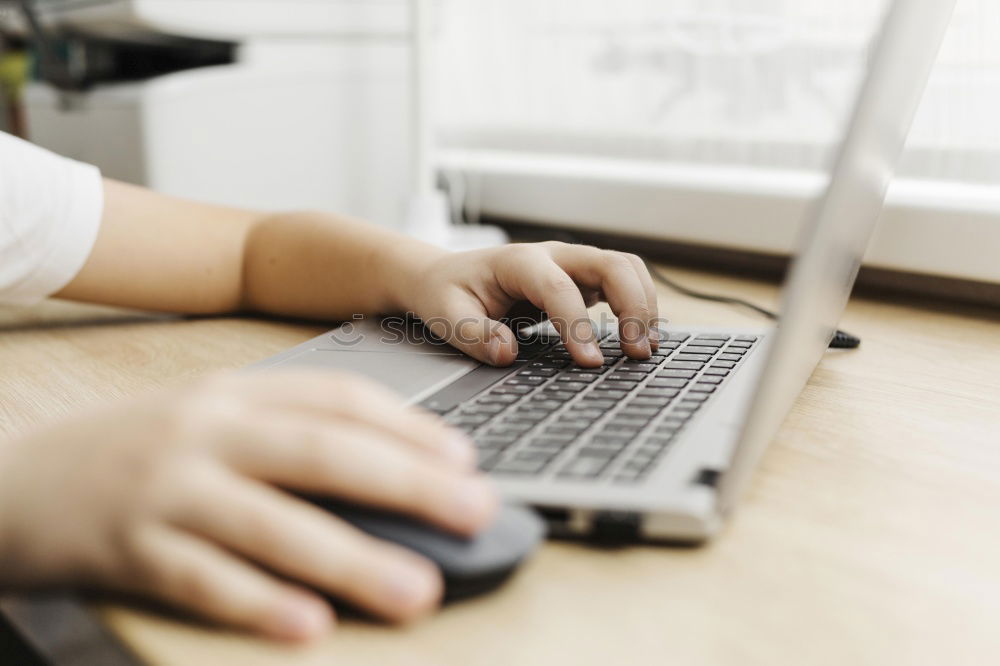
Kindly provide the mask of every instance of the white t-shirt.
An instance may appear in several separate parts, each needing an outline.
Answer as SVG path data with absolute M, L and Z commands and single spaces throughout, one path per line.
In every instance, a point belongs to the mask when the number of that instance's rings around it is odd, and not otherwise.
M 95 243 L 103 210 L 103 187 L 99 169 L 57 155 L 0 131 L 0 303 L 34 303 L 58 291 L 69 283 L 83 267 Z

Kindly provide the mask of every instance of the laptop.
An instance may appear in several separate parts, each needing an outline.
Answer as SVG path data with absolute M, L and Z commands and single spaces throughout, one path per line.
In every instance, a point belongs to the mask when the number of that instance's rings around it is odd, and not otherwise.
M 598 370 L 575 367 L 554 331 L 542 324 L 521 346 L 519 357 L 510 368 L 485 366 L 436 341 L 414 319 L 358 319 L 256 365 L 265 368 L 300 366 L 360 373 L 382 383 L 470 434 L 479 449 L 480 467 L 494 478 L 505 498 L 535 507 L 548 522 L 551 536 L 608 541 L 703 542 L 717 533 L 737 504 L 761 456 L 827 348 L 851 292 L 862 259 L 882 209 L 885 194 L 953 11 L 954 0 L 897 0 L 888 6 L 853 113 L 826 191 L 806 225 L 801 244 L 784 285 L 779 324 L 773 329 L 750 330 L 671 325 L 662 330 L 665 340 L 649 360 L 629 360 L 621 354 L 614 326 L 597 325 L 606 363 Z

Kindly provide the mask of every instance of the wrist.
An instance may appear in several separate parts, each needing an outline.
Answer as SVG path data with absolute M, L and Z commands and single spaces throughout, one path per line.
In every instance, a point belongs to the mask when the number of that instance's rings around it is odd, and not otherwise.
M 385 295 L 386 313 L 402 313 L 414 310 L 417 299 L 413 292 L 424 287 L 422 277 L 433 263 L 449 254 L 449 251 L 409 237 L 399 235 L 392 238 L 387 238 L 378 251 L 374 262 L 380 269 L 376 274 L 384 287 Z

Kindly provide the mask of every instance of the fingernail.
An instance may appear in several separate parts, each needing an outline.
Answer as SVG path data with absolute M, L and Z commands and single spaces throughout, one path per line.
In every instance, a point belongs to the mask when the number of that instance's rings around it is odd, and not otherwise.
M 495 365 L 500 362 L 500 341 L 498 337 L 492 337 L 487 344 L 487 355 L 489 362 Z
M 453 432 L 449 433 L 443 444 L 443 453 L 447 458 L 463 468 L 471 468 L 475 463 L 477 459 L 477 455 L 476 450 L 472 442 L 467 436 L 460 432 Z
M 474 529 L 481 528 L 494 511 L 498 500 L 493 487 L 479 479 L 473 478 L 461 481 L 455 495 L 454 501 L 456 522 L 463 527 Z
M 659 345 L 661 340 L 660 333 L 657 328 L 649 328 L 649 341 L 650 345 L 653 349 L 657 349 Z
M 293 597 L 283 603 L 276 619 L 276 631 L 282 637 L 293 639 L 305 639 L 317 636 L 325 632 L 332 625 L 332 617 L 329 607 L 323 602 L 316 600 L 300 597 Z
M 586 353 L 589 359 L 590 360 L 595 363 L 599 363 L 603 364 L 604 358 L 602 351 L 597 343 L 594 343 L 586 347 Z
M 437 582 L 435 573 L 426 565 L 408 562 L 393 565 L 387 580 L 388 595 L 394 605 L 408 608 L 426 606 L 436 600 L 439 586 Z

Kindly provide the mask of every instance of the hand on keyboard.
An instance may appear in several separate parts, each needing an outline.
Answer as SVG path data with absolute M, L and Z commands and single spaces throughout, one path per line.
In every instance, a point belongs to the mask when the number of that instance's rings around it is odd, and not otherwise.
M 658 316 L 655 287 L 643 262 L 633 255 L 556 242 L 533 244 L 517 244 L 504 247 L 435 257 L 416 275 L 406 276 L 399 305 L 420 317 L 434 334 L 477 359 L 496 365 L 507 366 L 517 358 L 518 348 L 514 332 L 502 320 L 516 314 L 518 305 L 526 301 L 546 314 L 561 336 L 572 360 L 587 369 L 602 366 L 603 357 L 586 308 L 599 300 L 606 300 L 620 321 L 620 348 L 632 359 L 648 359 L 659 342 L 654 326 Z

